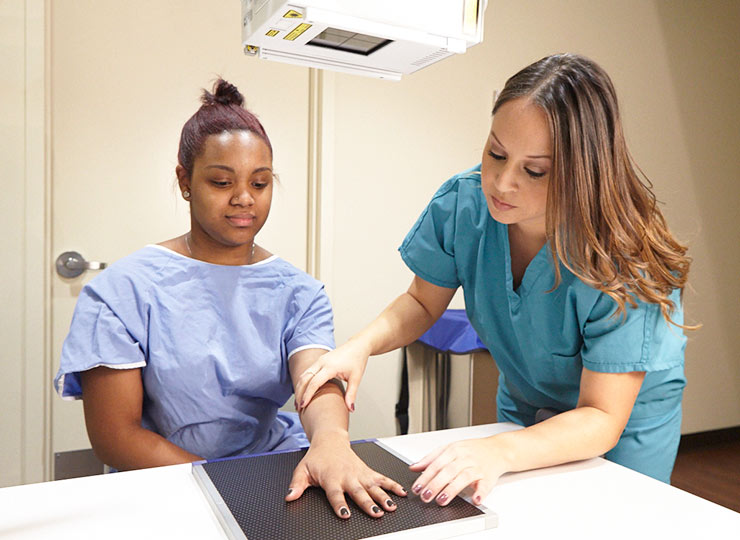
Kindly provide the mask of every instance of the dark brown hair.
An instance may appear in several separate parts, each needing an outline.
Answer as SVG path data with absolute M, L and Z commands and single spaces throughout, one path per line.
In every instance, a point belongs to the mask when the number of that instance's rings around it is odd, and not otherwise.
M 272 147 L 264 128 L 255 115 L 243 107 L 244 97 L 235 86 L 220 78 L 214 83 L 213 94 L 204 89 L 201 99 L 202 105 L 198 110 L 184 125 L 181 134 L 178 153 L 179 164 L 191 175 L 195 159 L 201 153 L 205 140 L 208 136 L 226 131 L 241 130 L 253 133 L 263 140 L 272 154 Z
M 560 282 L 559 261 L 585 283 L 604 292 L 616 301 L 618 314 L 625 314 L 625 305 L 636 306 L 635 298 L 659 305 L 664 318 L 670 322 L 676 306 L 669 296 L 675 288 L 683 290 L 687 282 L 691 259 L 686 256 L 687 248 L 673 237 L 657 204 L 650 183 L 631 158 L 624 137 L 615 90 L 609 77 L 603 69 L 591 60 L 574 54 L 557 54 L 537 61 L 511 77 L 494 104 L 493 114 L 506 102 L 523 97 L 542 108 L 547 116 L 551 134 L 553 153 L 546 212 L 546 229 L 555 265 L 555 288 Z

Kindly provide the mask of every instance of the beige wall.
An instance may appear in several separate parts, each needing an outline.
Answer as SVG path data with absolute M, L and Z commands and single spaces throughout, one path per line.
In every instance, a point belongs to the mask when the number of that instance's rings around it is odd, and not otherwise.
M 0 396 L 0 487 L 44 480 L 48 471 L 48 449 L 45 436 L 48 378 L 46 371 L 46 304 L 47 300 L 46 235 L 47 194 L 44 179 L 46 164 L 44 57 L 44 15 L 43 0 L 7 0 L 0 3 L 0 71 L 3 83 L 0 92 L 0 161 L 2 165 L 0 199 L 0 252 L 2 256 L 0 267 L 0 347 L 0 371 L 3 381 L 3 390 Z
M 684 404 L 685 414 L 684 431 L 692 432 L 735 425 L 740 423 L 740 233 L 740 101 L 740 1 L 699 2 L 662 0 L 655 3 L 666 59 L 665 94 L 653 90 L 651 102 L 656 106 L 645 110 L 646 115 L 658 110 L 655 130 L 641 135 L 647 142 L 660 140 L 660 146 L 654 150 L 653 176 L 664 176 L 663 199 L 666 203 L 666 213 L 678 234 L 690 243 L 694 264 L 690 290 L 686 294 L 687 311 L 692 319 L 705 325 L 701 330 L 692 335 L 688 349 L 686 370 L 688 383 Z M 636 124 L 634 132 L 642 131 Z
M 695 432 L 740 424 L 740 328 L 735 317 L 740 298 L 737 276 L 740 263 L 740 220 L 735 208 L 740 198 L 738 81 L 740 9 L 738 2 L 549 0 L 491 1 L 486 16 L 485 43 L 396 83 L 338 74 L 324 75 L 324 186 L 321 270 L 335 306 L 337 341 L 341 343 L 375 316 L 412 279 L 395 250 L 436 188 L 449 176 L 478 162 L 489 120 L 492 92 L 519 68 L 551 52 L 574 51 L 593 57 L 611 73 L 622 102 L 627 134 L 634 155 L 653 183 L 674 231 L 689 243 L 696 263 L 686 305 L 690 321 L 702 322 L 705 328 L 692 334 L 688 348 L 684 432 Z M 151 224 L 147 238 L 130 236 L 114 250 L 90 256 L 110 259 L 180 230 L 187 219 L 170 192 L 177 134 L 183 120 L 192 109 L 198 89 L 219 72 L 234 79 L 246 92 L 250 104 L 264 120 L 276 149 L 276 164 L 283 173 L 282 207 L 270 219 L 275 229 L 264 238 L 299 266 L 305 258 L 305 206 L 308 159 L 308 70 L 242 57 L 240 53 L 238 1 L 102 2 L 65 1 L 51 4 L 51 87 L 53 118 L 51 186 L 55 191 L 55 204 L 91 206 L 103 196 L 141 200 L 136 220 Z M 36 322 L 18 318 L 17 304 L 28 306 L 29 291 L 44 291 L 43 276 L 35 276 L 29 288 L 27 269 L 11 262 L 3 266 L 2 372 L 10 390 L 3 395 L 0 453 L 4 484 L 21 481 L 18 463 L 26 445 L 41 438 L 23 433 L 33 404 L 44 399 L 27 392 L 29 372 L 39 389 L 47 376 L 29 364 L 30 335 L 45 335 Z M 18 136 L 25 127 L 18 108 L 23 99 L 19 26 L 10 34 L 3 31 L 4 73 L 15 74 L 2 90 L 3 115 L 3 173 L 2 224 L 6 230 L 21 230 L 32 222 L 34 207 L 21 208 L 8 201 L 43 197 L 43 183 L 35 180 L 24 188 L 11 178 L 23 178 Z M 399 354 L 391 353 L 369 364 L 352 423 L 352 438 L 394 435 L 393 407 L 398 395 Z M 9 261 L 28 252 L 30 235 L 4 235 L 1 248 Z M 54 243 L 53 253 L 81 245 L 63 221 L 45 241 Z M 78 191 L 75 176 L 111 179 L 106 191 Z M 114 222 L 97 216 L 98 237 Z M 125 189 L 119 179 L 137 179 L 138 187 Z M 70 305 L 73 291 L 56 288 Z M 56 360 L 61 336 L 52 341 Z M 15 6 L 44 3 L 16 0 Z M 63 443 L 66 450 L 78 443 L 71 440 Z M 110 219 L 128 220 L 128 212 Z
M 4 75 L 4 89 L 0 105 L 0 116 L 2 128 L 0 132 L 0 146 L 3 150 L 3 174 L 2 187 L 3 195 L 0 199 L 0 225 L 3 231 L 13 231 L 16 225 L 24 221 L 24 205 L 17 203 L 25 199 L 24 172 L 25 165 L 24 152 L 25 137 L 24 120 L 25 83 L 24 64 L 24 33 L 25 23 L 22 5 L 3 2 L 0 6 L 0 50 L 11 52 L 0 57 L 0 70 Z M 22 396 L 20 392 L 23 383 L 22 346 L 23 319 L 17 308 L 23 304 L 24 266 L 22 256 L 15 256 L 4 260 L 0 268 L 0 279 L 3 283 L 1 300 L 3 307 L 0 311 L 0 343 L 2 347 L 0 362 L 4 379 L 10 389 L 19 391 L 2 392 L 0 399 L 0 432 L 9 436 L 0 453 L 0 486 L 21 483 L 20 463 L 22 452 L 21 426 Z M 0 254 L 22 254 L 24 239 L 21 234 L 0 234 Z

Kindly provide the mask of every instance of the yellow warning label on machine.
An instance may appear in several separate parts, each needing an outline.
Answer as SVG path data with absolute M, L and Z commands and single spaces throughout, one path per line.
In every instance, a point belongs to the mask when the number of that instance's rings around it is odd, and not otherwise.
M 265 33 L 269 37 L 273 37 L 279 34 L 279 30 L 272 29 Z
M 287 18 L 291 19 L 292 18 L 303 18 L 303 15 L 299 12 L 295 10 L 288 10 L 283 16 L 283 18 Z
M 313 25 L 306 23 L 302 23 L 295 27 L 291 32 L 286 35 L 283 39 L 292 41 L 296 39 L 311 27 Z
M 464 5 L 463 26 L 463 32 L 467 35 L 475 35 L 477 29 L 479 5 L 479 0 L 466 0 Z

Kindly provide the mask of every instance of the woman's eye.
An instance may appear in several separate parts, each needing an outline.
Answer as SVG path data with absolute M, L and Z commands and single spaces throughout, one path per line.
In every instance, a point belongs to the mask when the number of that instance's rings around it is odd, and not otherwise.
M 529 169 L 525 168 L 525 170 L 530 177 L 535 178 L 542 178 L 547 173 L 543 172 L 536 172 Z
M 272 181 L 272 177 L 268 176 L 261 176 L 254 179 L 251 184 L 254 188 L 259 189 L 263 189 L 269 186 Z
M 224 187 L 228 186 L 230 182 L 227 180 L 211 180 L 211 183 L 215 186 L 220 187 Z
M 494 152 L 489 150 L 488 154 L 494 159 L 497 160 L 504 160 L 506 159 L 505 156 L 499 155 L 500 154 L 495 154 Z

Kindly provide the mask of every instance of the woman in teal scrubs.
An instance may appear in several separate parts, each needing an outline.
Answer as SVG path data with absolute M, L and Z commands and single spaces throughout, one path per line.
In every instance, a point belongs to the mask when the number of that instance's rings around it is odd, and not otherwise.
M 306 406 L 319 385 L 336 376 L 348 381 L 346 403 L 350 410 L 368 357 L 395 349 L 414 341 L 441 316 L 458 288 L 462 285 L 468 317 L 501 371 L 497 398 L 498 420 L 519 423 L 527 428 L 482 439 L 457 442 L 434 451 L 411 468 L 423 472 L 412 488 L 424 501 L 445 505 L 469 484 L 476 504 L 490 491 L 501 474 L 549 466 L 606 454 L 606 458 L 669 483 L 680 435 L 685 340 L 681 302 L 690 264 L 684 247 L 671 234 L 648 186 L 641 180 L 626 148 L 614 90 L 608 75 L 591 60 L 568 54 L 546 57 L 514 75 L 497 98 L 481 164 L 443 183 L 404 241 L 399 253 L 415 275 L 412 285 L 371 324 L 338 349 L 322 356 L 300 380 L 296 393 L 299 405 Z

